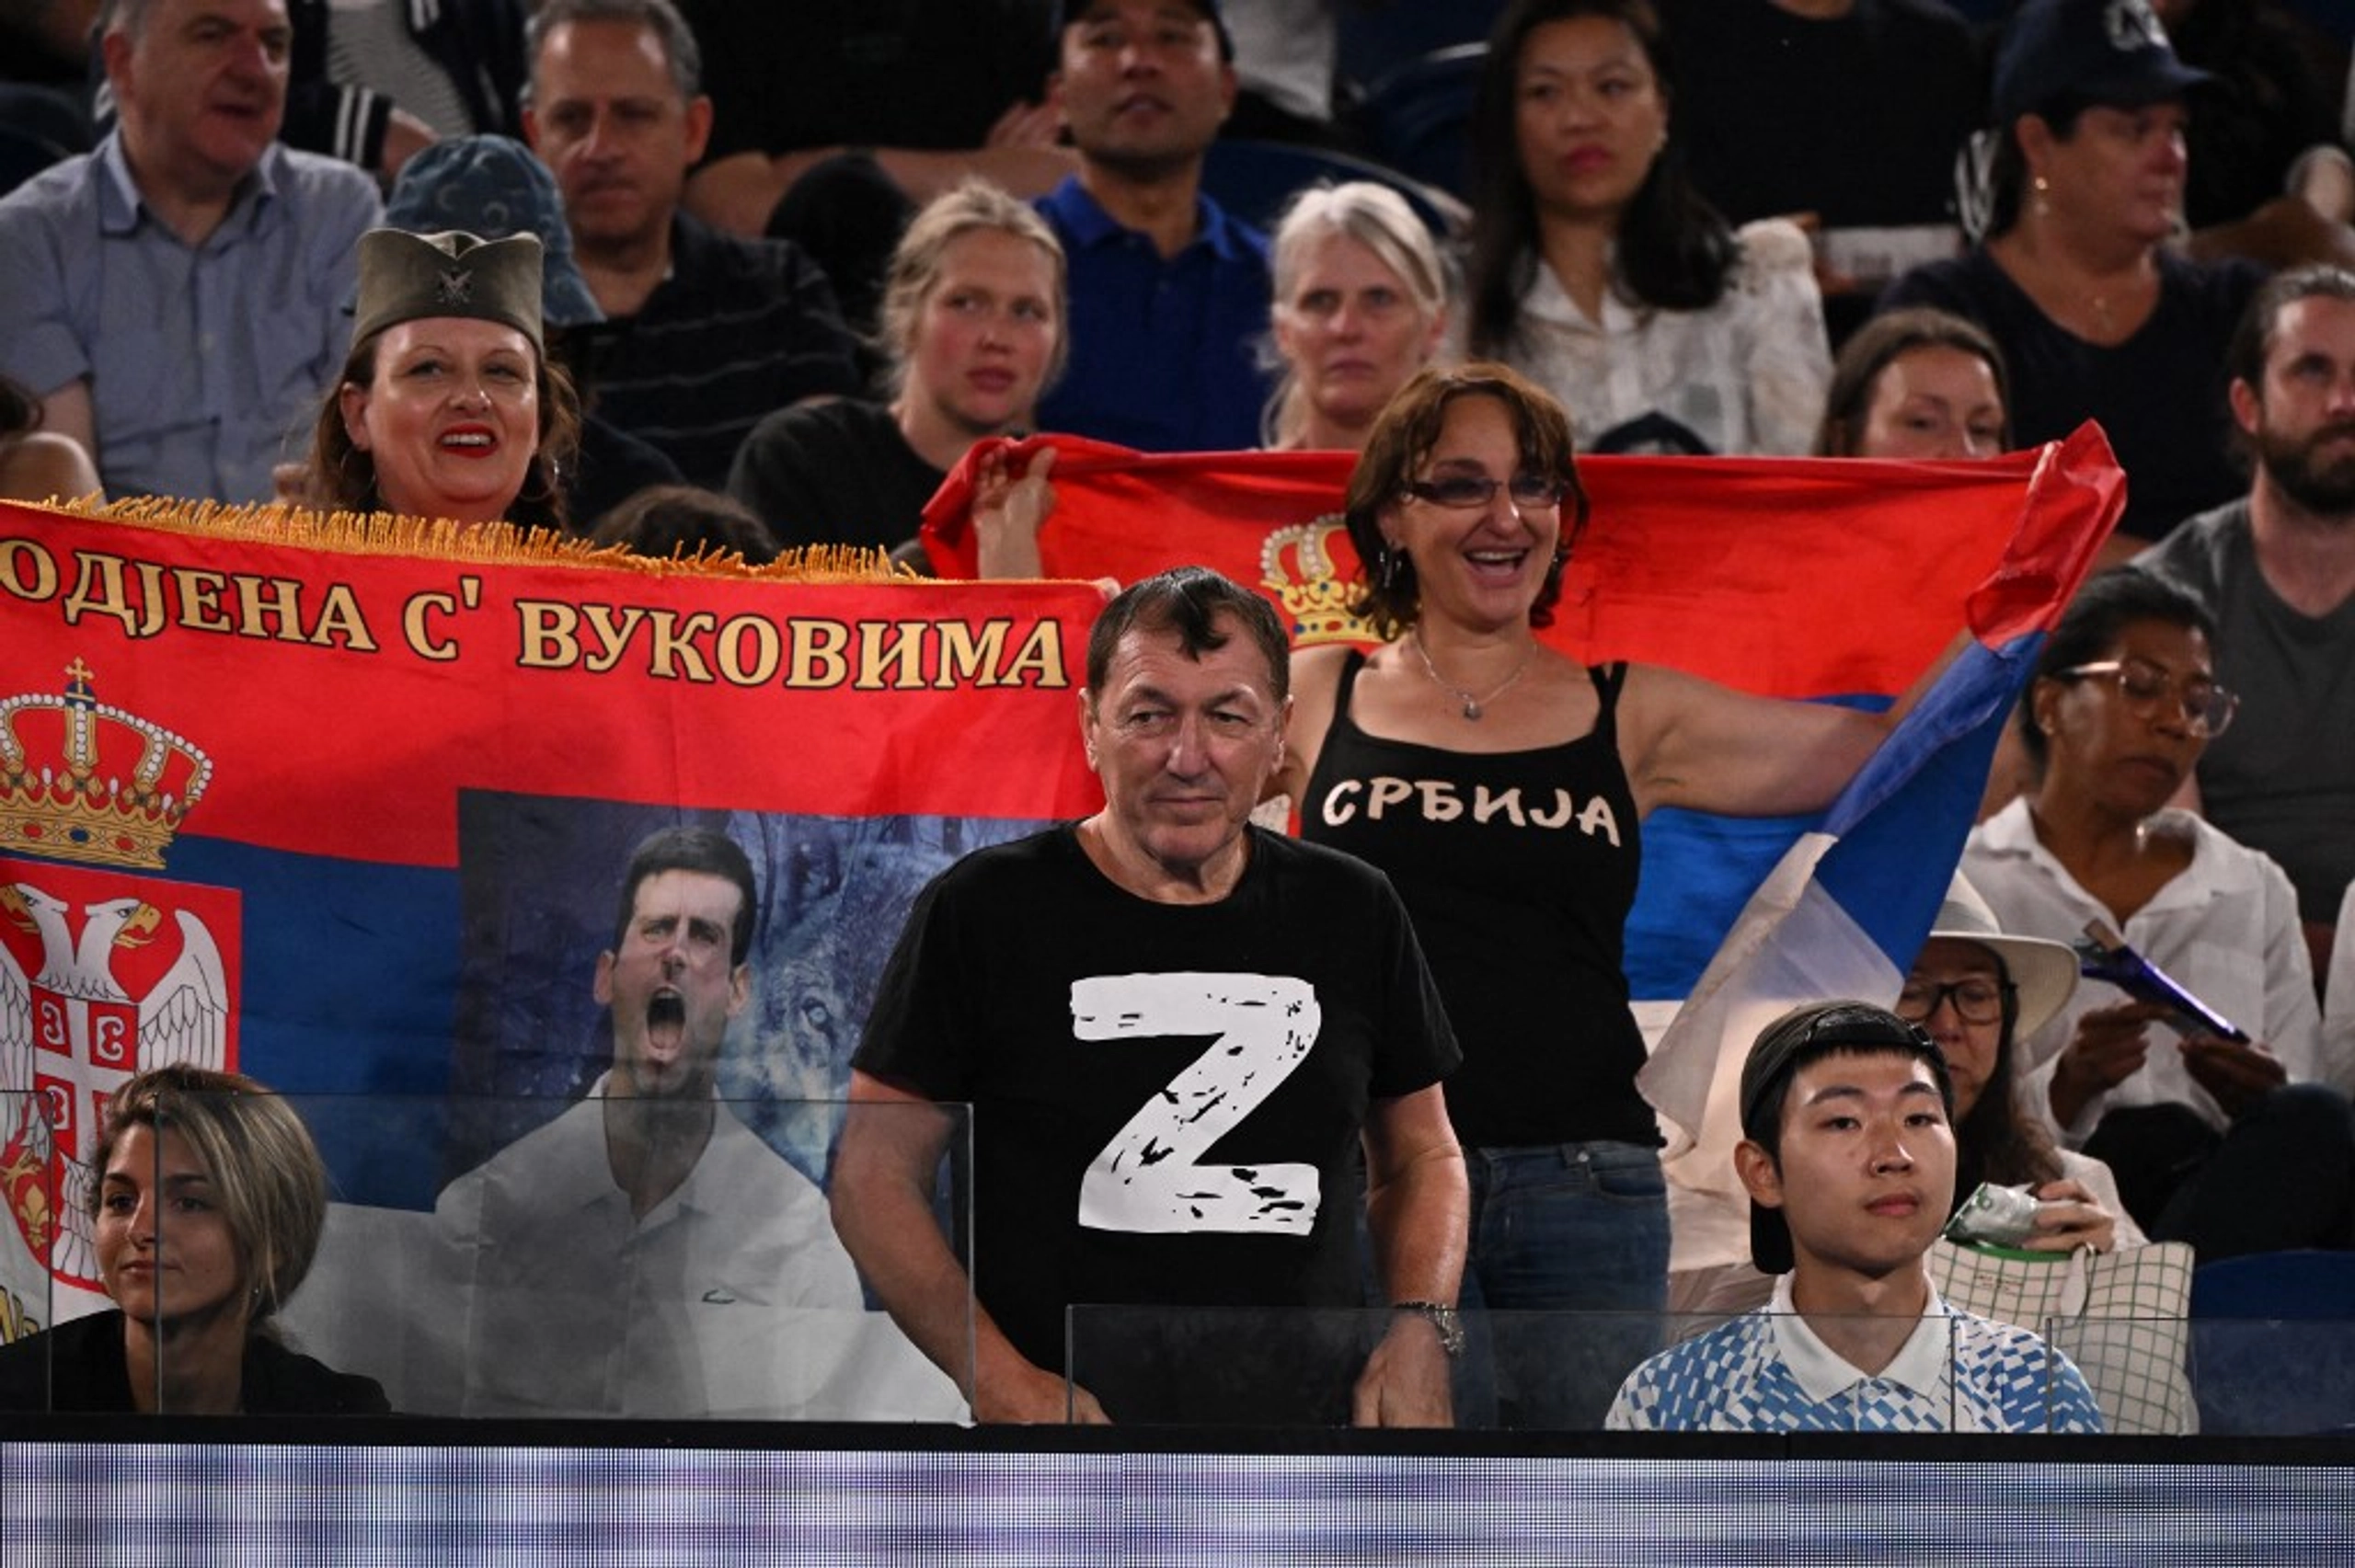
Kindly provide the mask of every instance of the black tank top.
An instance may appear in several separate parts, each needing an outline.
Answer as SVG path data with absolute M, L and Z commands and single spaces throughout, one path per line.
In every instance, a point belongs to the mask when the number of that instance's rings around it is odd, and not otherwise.
M 1350 717 L 1352 692 L 1364 656 L 1352 652 L 1340 673 L 1334 717 L 1300 808 L 1303 837 L 1349 852 L 1385 871 L 1407 903 L 1465 1056 L 1445 1091 L 1457 1134 L 1468 1146 L 1508 1147 L 1606 1139 L 1656 1145 L 1658 1123 L 1633 1083 L 1646 1053 L 1629 1005 L 1623 961 L 1625 921 L 1635 895 L 1641 854 L 1636 805 L 1617 752 L 1614 708 L 1626 669 L 1623 663 L 1589 670 L 1601 702 L 1593 730 L 1561 746 L 1479 755 L 1369 736 Z

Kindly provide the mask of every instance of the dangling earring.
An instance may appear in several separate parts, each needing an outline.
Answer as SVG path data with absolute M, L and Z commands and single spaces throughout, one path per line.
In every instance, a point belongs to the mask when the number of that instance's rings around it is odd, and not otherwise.
M 1378 586 L 1385 592 L 1394 590 L 1397 585 L 1401 552 L 1385 541 L 1383 547 L 1377 571 Z
M 2039 175 L 2031 177 L 2031 188 L 2033 194 L 2031 205 L 2034 215 L 2040 220 L 2050 216 L 2051 209 L 2049 195 L 2051 188 L 2046 177 Z

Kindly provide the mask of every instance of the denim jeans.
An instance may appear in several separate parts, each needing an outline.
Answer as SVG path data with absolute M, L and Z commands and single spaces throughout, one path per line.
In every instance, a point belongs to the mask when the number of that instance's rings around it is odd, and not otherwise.
M 1539 1147 L 1466 1149 L 1470 1197 L 1470 1251 L 1460 1299 L 1472 1336 L 1458 1390 L 1459 1421 L 1523 1429 L 1597 1429 L 1626 1373 L 1660 1345 L 1666 1299 L 1670 1235 L 1664 1180 L 1656 1149 L 1635 1144 L 1599 1141 Z

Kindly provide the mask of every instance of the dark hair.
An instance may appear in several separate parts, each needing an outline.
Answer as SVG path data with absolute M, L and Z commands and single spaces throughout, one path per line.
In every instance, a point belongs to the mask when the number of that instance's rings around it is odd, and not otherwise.
M 1534 196 L 1519 155 L 1517 128 L 1518 78 L 1522 50 L 1534 30 L 1549 23 L 1591 16 L 1623 24 L 1639 43 L 1665 99 L 1671 95 L 1674 74 L 1667 36 L 1650 0 L 1513 0 L 1492 31 L 1476 99 L 1470 136 L 1475 165 L 1470 239 L 1468 347 L 1476 357 L 1507 352 L 1515 333 L 1522 298 L 1540 264 Z M 1637 303 L 1673 310 L 1704 310 L 1721 298 L 1740 249 L 1726 219 L 1700 195 L 1689 177 L 1671 113 L 1668 137 L 1621 216 L 1614 263 L 1614 287 Z
M 1568 417 L 1555 397 L 1504 364 L 1476 362 L 1451 369 L 1425 369 L 1401 388 L 1379 417 L 1350 479 L 1345 498 L 1345 522 L 1361 563 L 1361 587 L 1351 608 L 1386 639 L 1413 625 L 1419 614 L 1419 586 L 1411 559 L 1389 549 L 1379 526 L 1383 509 L 1396 504 L 1441 436 L 1449 405 L 1465 396 L 1490 396 L 1505 406 L 1528 470 L 1556 478 L 1568 486 L 1564 505 L 1568 512 L 1553 562 L 1531 608 L 1532 625 L 1550 625 L 1552 606 L 1558 601 L 1562 569 L 1588 521 L 1589 501 L 1578 476 Z
M 2172 578 L 2155 570 L 2130 565 L 2114 567 L 2091 577 L 2081 588 L 2043 647 L 2025 700 L 2017 707 L 2020 734 L 2032 761 L 2040 772 L 2048 757 L 2048 743 L 2037 722 L 2034 697 L 2039 685 L 2066 679 L 2062 671 L 2100 659 L 2130 625 L 2142 622 L 2160 622 L 2200 633 L 2212 646 L 2217 633 L 2213 617 L 2202 601 Z
M 750 509 L 732 497 L 693 485 L 667 484 L 644 486 L 605 513 L 588 536 L 592 544 L 625 546 L 638 555 L 661 559 L 730 550 L 752 565 L 764 564 L 777 557 L 777 543 Z
M 2007 233 L 2018 222 L 2029 176 L 2025 154 L 2018 142 L 2018 117 L 1995 130 L 1993 152 L 1988 166 L 1989 216 L 1982 242 Z M 2034 111 L 2045 121 L 2054 140 L 2065 143 L 2074 139 L 2081 115 L 2093 102 L 2076 95 L 2067 95 L 2052 100 Z
M 699 94 L 702 66 L 700 50 L 695 33 L 671 0 L 540 0 L 525 26 L 526 57 L 529 68 L 521 100 L 527 108 L 532 102 L 537 64 L 548 36 L 557 27 L 570 23 L 614 22 L 639 26 L 654 33 L 661 42 L 672 82 L 682 100 L 692 100 Z
M 339 381 L 326 393 L 314 431 L 306 499 L 324 509 L 365 512 L 384 510 L 373 458 L 352 443 L 341 410 L 341 390 L 347 384 L 368 387 L 373 382 L 381 331 L 352 346 Z M 531 464 L 530 483 L 510 507 L 507 521 L 523 526 L 567 532 L 566 506 L 559 475 L 578 452 L 582 413 L 572 378 L 552 356 L 534 352 L 538 386 L 539 447 Z
M 314 1262 L 329 1197 L 325 1166 L 307 1128 L 287 1102 L 262 1084 L 243 1075 L 179 1063 L 153 1069 L 125 1082 L 111 1096 L 90 1162 L 94 1179 L 88 1201 L 94 1217 L 103 1200 L 103 1178 L 118 1141 L 133 1126 L 178 1133 L 203 1167 L 237 1252 L 241 1280 L 252 1294 L 249 1326 L 258 1331 L 301 1284 Z
M 101 31 L 121 31 L 135 40 L 144 33 L 155 0 L 108 0 L 101 9 L 98 25 Z
M 0 440 L 29 434 L 38 430 L 44 422 L 44 407 L 42 402 L 20 383 L 6 375 L 0 373 Z
M 2040 1185 L 2063 1174 L 2054 1141 L 2043 1120 L 2022 1105 L 2014 1075 L 2018 993 L 2001 954 L 1982 944 L 1971 943 L 1993 961 L 2002 988 L 2002 1008 L 1995 1059 L 1987 1081 L 1971 1110 L 1956 1121 L 1957 1165 L 1955 1201 L 1959 1204 L 1983 1183 Z M 1948 940 L 1970 942 L 1968 937 L 1957 935 Z
M 1949 1117 L 1954 1104 L 1951 1078 L 1942 1054 L 1922 1027 L 1876 1005 L 1855 1001 L 1834 1001 L 1799 1006 L 1779 1016 L 1762 1030 L 1746 1062 L 1740 1091 L 1740 1120 L 1742 1135 L 1777 1161 L 1784 1107 L 1790 1086 L 1800 1071 L 1816 1061 L 1842 1056 L 1905 1055 L 1926 1064 Z
M 2010 445 L 2008 378 L 2001 350 L 1989 334 L 1975 322 L 1931 307 L 1915 307 L 1891 311 L 1872 318 L 1848 339 L 1835 359 L 1813 451 L 1820 457 L 1856 456 L 1880 376 L 1896 361 L 1917 349 L 1941 346 L 1971 354 L 1989 365 L 2005 415 L 2003 444 Z
M 1198 661 L 1205 652 L 1223 648 L 1232 634 L 1219 629 L 1216 619 L 1223 614 L 1235 616 L 1269 662 L 1271 695 L 1280 703 L 1289 694 L 1289 643 L 1281 623 L 1267 600 L 1206 567 L 1189 566 L 1173 568 L 1128 586 L 1099 612 L 1089 635 L 1086 663 L 1086 689 L 1091 704 L 1104 692 L 1120 643 L 1131 631 L 1176 631 L 1186 656 Z
M 2228 347 L 2225 364 L 2229 377 L 2245 383 L 2261 395 L 2265 366 L 2278 334 L 2280 315 L 2292 305 L 2306 299 L 2325 298 L 2355 303 L 2355 272 L 2336 265 L 2315 264 L 2289 269 L 2273 275 L 2257 291 L 2239 321 Z
M 725 878 L 736 886 L 741 896 L 731 927 L 731 967 L 744 964 L 749 955 L 756 921 L 757 887 L 749 857 L 734 841 L 718 830 L 675 825 L 657 831 L 642 841 L 633 854 L 621 887 L 615 928 L 614 951 L 619 951 L 635 913 L 638 892 L 644 882 L 665 872 L 681 871 Z

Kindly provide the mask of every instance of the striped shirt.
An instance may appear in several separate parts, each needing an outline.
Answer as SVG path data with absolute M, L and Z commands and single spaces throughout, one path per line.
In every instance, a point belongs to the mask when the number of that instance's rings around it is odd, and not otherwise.
M 824 274 L 804 252 L 785 242 L 722 235 L 683 212 L 673 218 L 671 270 L 636 315 L 582 329 L 591 339 L 594 409 L 603 418 L 669 455 L 691 483 L 724 489 L 735 452 L 765 414 L 813 395 L 861 394 L 851 334 L 840 316 Z

